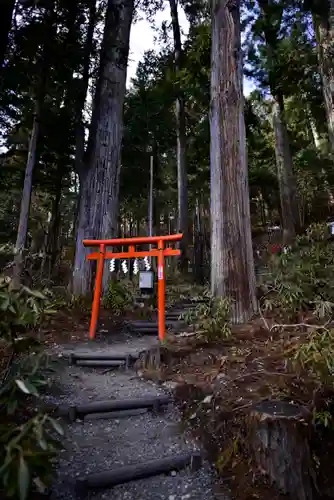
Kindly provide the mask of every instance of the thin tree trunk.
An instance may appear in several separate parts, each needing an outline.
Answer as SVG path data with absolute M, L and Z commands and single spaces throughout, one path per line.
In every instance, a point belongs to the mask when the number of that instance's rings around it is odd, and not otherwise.
M 187 252 L 189 236 L 188 231 L 188 195 L 187 176 L 186 153 L 186 136 L 185 107 L 184 98 L 179 88 L 176 103 L 177 161 L 178 206 L 178 231 L 183 232 L 183 239 L 180 244 L 181 253 L 180 262 L 180 269 L 185 272 L 188 268 L 188 257 Z M 182 68 L 182 49 L 180 28 L 178 15 L 177 0 L 169 0 L 172 24 L 173 29 L 174 45 L 175 70 L 177 76 Z
M 323 0 L 323 6 L 319 2 L 320 9 L 319 13 L 315 13 L 313 17 L 314 21 L 314 25 L 317 41 L 319 69 L 322 81 L 323 94 L 327 120 L 329 140 L 333 154 L 334 152 L 334 68 L 333 64 L 334 44 L 334 0 Z
M 89 11 L 89 20 L 87 30 L 84 52 L 82 78 L 80 84 L 75 107 L 76 119 L 76 140 L 75 163 L 76 170 L 79 177 L 79 191 L 77 213 L 75 223 L 76 245 L 74 261 L 74 271 L 73 278 L 70 284 L 71 291 L 77 296 L 90 293 L 92 278 L 92 267 L 85 259 L 88 252 L 82 244 L 85 235 L 89 229 L 89 209 L 90 199 L 89 186 L 85 184 L 88 173 L 87 166 L 84 161 L 85 151 L 85 129 L 83 121 L 83 112 L 86 100 L 89 82 L 90 61 L 93 45 L 93 38 L 96 22 L 96 1 L 92 1 Z
M 193 247 L 194 251 L 193 260 L 193 273 L 195 280 L 198 284 L 204 284 L 204 275 L 203 271 L 204 267 L 204 251 L 203 230 L 201 222 L 201 215 L 198 197 L 197 197 L 195 202 L 194 215 L 194 230 Z
M 96 22 L 96 0 L 92 0 L 89 11 L 89 18 L 87 30 L 83 61 L 83 68 L 82 77 L 79 88 L 78 96 L 76 102 L 76 146 L 75 161 L 76 169 L 78 173 L 84 168 L 85 136 L 85 130 L 83 122 L 83 110 L 85 105 L 89 82 L 90 61 L 93 45 L 93 38 Z
M 153 235 L 160 235 L 161 233 L 160 215 L 161 209 L 161 203 L 159 194 L 163 191 L 163 181 L 161 177 L 161 169 L 160 165 L 159 160 L 158 148 L 156 140 L 154 140 L 152 149 L 153 163 L 154 178 L 153 191 L 154 195 L 153 200 Z
M 213 295 L 217 297 L 227 297 L 231 302 L 233 312 L 232 319 L 235 324 L 247 321 L 257 309 L 255 290 L 255 277 L 251 233 L 244 113 L 244 101 L 242 87 L 242 60 L 240 22 L 240 0 L 213 0 L 212 19 L 211 89 L 211 115 L 210 120 L 211 136 L 211 286 Z
M 40 105 L 39 101 L 36 101 L 35 112 L 33 120 L 33 125 L 29 145 L 28 156 L 25 173 L 24 184 L 21 203 L 19 223 L 15 248 L 14 267 L 14 273 L 13 278 L 17 287 L 20 283 L 24 265 L 24 251 L 27 237 L 32 190 L 33 172 L 36 162 L 36 154 L 40 125 Z
M 62 184 L 64 173 L 64 165 L 60 160 L 57 166 L 56 179 L 55 193 L 52 205 L 51 218 L 48 229 L 48 233 L 46 247 L 46 261 L 48 262 L 51 272 L 56 263 L 59 252 L 60 244 L 59 246 L 60 225 L 61 219 L 60 206 L 62 190 Z
M 94 107 L 87 154 L 87 172 L 81 179 L 82 190 L 79 215 L 79 220 L 76 247 L 76 254 L 73 278 L 73 291 L 75 295 L 84 295 L 90 292 L 91 286 L 91 272 L 89 264 L 85 260 L 86 251 L 82 245 L 82 238 L 111 238 L 117 235 L 118 221 L 118 208 L 120 161 L 120 150 L 122 138 L 123 118 L 123 112 L 129 45 L 130 29 L 132 20 L 134 4 L 134 0 L 109 0 L 107 10 L 103 42 L 101 52 L 100 72 L 94 102 Z M 104 288 L 109 276 L 105 273 Z
M 314 143 L 315 148 L 319 150 L 320 148 L 321 150 L 321 142 L 320 135 L 319 135 L 315 121 L 309 108 L 306 108 L 307 115 L 309 120 L 310 128 L 312 134 L 312 138 Z
M 13 14 L 14 10 L 15 0 L 2 0 L 0 8 L 1 15 L 0 20 L 0 70 L 2 67 L 5 59 L 7 48 L 8 40 L 8 36 L 11 30 Z
M 295 237 L 297 231 L 300 227 L 300 217 L 297 199 L 297 194 L 295 177 L 293 172 L 291 155 L 287 130 L 285 121 L 283 97 L 279 95 L 274 97 L 273 110 L 273 125 L 275 136 L 275 149 L 277 169 L 277 173 L 279 185 L 281 210 L 281 214 L 283 233 L 283 244 L 290 244 Z
M 24 251 L 26 243 L 28 227 L 32 189 L 33 173 L 35 167 L 37 155 L 37 145 L 39 136 L 41 115 L 45 94 L 49 60 L 49 53 L 53 38 L 52 36 L 53 20 L 53 9 L 46 12 L 45 31 L 45 38 L 40 70 L 41 74 L 39 82 L 37 84 L 34 116 L 32 129 L 29 146 L 22 197 L 18 229 L 15 250 L 13 277 L 16 287 L 20 284 L 24 263 Z

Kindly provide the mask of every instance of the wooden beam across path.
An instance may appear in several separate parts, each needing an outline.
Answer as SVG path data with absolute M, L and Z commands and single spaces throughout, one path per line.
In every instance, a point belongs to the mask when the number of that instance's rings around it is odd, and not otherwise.
M 84 493 L 90 489 L 94 489 L 109 488 L 135 480 L 142 479 L 183 469 L 189 466 L 193 472 L 197 470 L 202 466 L 202 458 L 200 453 L 196 452 L 189 452 L 153 460 L 133 465 L 127 465 L 117 468 L 96 473 L 89 474 L 85 477 L 79 478 L 76 483 L 77 492 Z

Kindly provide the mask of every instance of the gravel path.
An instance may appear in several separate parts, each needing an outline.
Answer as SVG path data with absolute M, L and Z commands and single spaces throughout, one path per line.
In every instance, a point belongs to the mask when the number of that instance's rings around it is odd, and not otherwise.
M 192 450 L 198 450 L 199 446 L 182 427 L 181 416 L 177 408 L 170 405 L 165 412 L 157 415 L 149 412 L 127 417 L 108 418 L 99 416 L 86 417 L 84 421 L 77 421 L 66 428 L 66 448 L 61 454 L 56 481 L 51 496 L 52 500 L 61 499 L 100 500 L 104 499 L 121 500 L 211 500 L 215 499 L 226 500 L 226 496 L 218 492 L 216 479 L 212 470 L 206 461 L 200 470 L 195 472 L 186 469 L 169 475 L 162 475 L 117 486 L 109 490 L 90 492 L 85 496 L 78 496 L 74 488 L 76 479 L 88 473 L 97 472 L 124 465 L 136 463 Z M 125 398 L 165 394 L 164 388 L 139 378 L 133 370 L 104 371 L 85 367 L 69 366 L 65 362 L 58 374 L 59 394 L 49 397 L 49 401 L 64 405 L 117 398 Z M 90 343 L 86 342 L 63 346 L 55 347 L 54 353 L 85 352 L 106 352 L 110 350 L 121 353 L 139 352 L 155 344 L 157 339 L 153 336 L 137 338 L 121 334 L 117 338 Z

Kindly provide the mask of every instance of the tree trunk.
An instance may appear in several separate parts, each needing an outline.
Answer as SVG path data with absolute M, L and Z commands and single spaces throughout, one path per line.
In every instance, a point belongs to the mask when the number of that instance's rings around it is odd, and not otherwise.
M 75 286 L 77 290 L 76 295 L 81 295 L 83 290 L 88 290 L 91 282 L 91 266 L 85 261 L 86 251 L 82 244 L 82 239 L 88 230 L 89 196 L 88 190 L 84 188 L 84 184 L 87 173 L 85 170 L 84 160 L 85 150 L 85 129 L 83 121 L 83 111 L 85 104 L 89 82 L 90 61 L 93 45 L 93 38 L 96 21 L 96 0 L 90 4 L 89 17 L 84 51 L 82 76 L 75 106 L 76 120 L 76 137 L 75 166 L 79 179 L 80 186 L 75 221 L 76 247 L 74 268 L 77 269 L 76 274 L 81 277 L 79 281 L 70 283 L 70 287 Z M 85 271 L 88 273 L 84 276 Z
M 24 265 L 24 253 L 28 230 L 29 217 L 32 191 L 33 172 L 36 162 L 36 154 L 40 125 L 40 103 L 37 99 L 35 107 L 35 112 L 29 145 L 28 155 L 25 173 L 24 184 L 21 203 L 19 222 L 16 241 L 14 262 L 13 279 L 17 287 L 20 283 Z
M 122 138 L 123 118 L 123 107 L 125 91 L 130 31 L 134 5 L 133 0 L 109 0 L 107 10 L 103 42 L 101 52 L 100 72 L 94 102 L 94 106 L 87 154 L 86 173 L 81 176 L 81 196 L 74 271 L 73 278 L 73 294 L 78 295 L 85 295 L 91 291 L 91 266 L 84 260 L 87 252 L 82 245 L 82 238 L 111 238 L 117 235 L 120 162 L 120 150 Z M 106 272 L 104 286 L 108 277 Z
M 321 141 L 320 136 L 317 129 L 316 123 L 309 109 L 307 109 L 308 118 L 309 118 L 310 129 L 312 134 L 312 138 L 314 143 L 315 148 L 319 150 L 320 148 L 321 150 Z
M 329 139 L 332 151 L 334 154 L 334 68 L 333 64 L 334 44 L 334 0 L 328 0 L 324 2 L 319 12 L 314 14 L 313 18 L 317 42 L 319 70 L 321 76 L 325 108 L 326 111 Z
M 85 104 L 89 82 L 90 61 L 93 45 L 93 38 L 96 21 L 96 2 L 95 0 L 90 4 L 88 26 L 84 51 L 83 64 L 82 78 L 80 82 L 80 85 L 76 102 L 76 143 L 75 162 L 77 173 L 79 173 L 84 168 L 85 136 L 85 130 L 83 122 L 83 111 Z
M 315 479 L 315 466 L 309 444 L 310 437 L 311 415 L 306 412 L 304 408 L 286 401 L 265 400 L 254 406 L 249 416 L 248 423 L 249 431 L 249 443 L 250 451 L 261 473 L 266 474 L 270 482 L 274 485 L 284 494 L 296 500 L 312 500 L 318 497 Z
M 181 253 L 180 262 L 180 269 L 185 272 L 188 268 L 188 257 L 187 253 L 189 236 L 188 231 L 188 194 L 187 177 L 186 154 L 186 136 L 185 107 L 184 98 L 179 88 L 176 103 L 177 161 L 178 206 L 178 231 L 183 233 L 183 238 L 180 244 Z M 174 43 L 175 71 L 177 77 L 182 67 L 182 51 L 181 38 L 178 14 L 177 0 L 169 0 L 173 31 Z
M 56 176 L 56 180 L 55 193 L 54 198 L 52 203 L 51 218 L 48 229 L 47 241 L 46 246 L 46 262 L 48 263 L 50 272 L 49 271 L 50 276 L 56 263 L 59 252 L 60 245 L 59 244 L 60 229 L 61 215 L 60 209 L 62 190 L 62 186 L 64 173 L 64 169 L 65 165 L 59 160 L 57 167 Z
M 213 295 L 217 297 L 226 297 L 231 300 L 233 312 L 233 323 L 241 323 L 247 321 L 257 309 L 255 290 L 255 277 L 251 233 L 250 213 L 244 113 L 244 101 L 242 89 L 242 59 L 240 25 L 240 0 L 214 0 L 212 12 L 211 94 L 211 115 L 210 120 L 211 138 L 211 286 Z
M 21 205 L 19 223 L 15 248 L 15 252 L 13 276 L 16 286 L 19 286 L 24 264 L 24 250 L 26 243 L 28 227 L 32 188 L 33 174 L 36 162 L 37 150 L 37 144 L 39 135 L 42 110 L 45 94 L 48 70 L 50 48 L 52 44 L 53 36 L 53 25 L 54 13 L 52 8 L 46 12 L 45 27 L 45 36 L 43 52 L 41 61 L 40 78 L 37 84 L 35 106 L 35 111 L 33 121 L 33 125 L 30 140 L 28 154 Z
M 292 160 L 284 114 L 283 97 L 279 95 L 274 97 L 273 110 L 273 125 L 275 136 L 275 148 L 278 180 L 279 184 L 281 210 L 281 214 L 283 233 L 283 244 L 290 244 L 294 239 L 296 232 L 300 227 L 300 217 L 297 200 L 297 194 L 295 177 L 293 171 L 292 164 Z
M 1 5 L 0 33 L 0 69 L 2 68 L 5 58 L 7 48 L 8 38 L 11 29 L 15 0 L 2 0 Z
M 201 222 L 201 216 L 199 202 L 197 197 L 195 202 L 194 217 L 194 228 L 193 235 L 194 233 L 193 242 L 193 275 L 196 283 L 203 285 L 204 283 L 204 274 L 203 270 L 204 266 L 204 249 L 203 234 L 203 230 Z

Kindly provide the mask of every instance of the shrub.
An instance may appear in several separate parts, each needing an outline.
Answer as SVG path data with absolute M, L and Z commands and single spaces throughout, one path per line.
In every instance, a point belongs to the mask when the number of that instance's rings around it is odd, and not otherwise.
M 55 432 L 59 433 L 60 429 L 57 422 L 47 415 L 38 414 L 23 424 L 18 426 L 11 424 L 0 427 L 1 434 L 0 439 L 1 444 L 0 459 L 1 463 L 0 472 L 0 476 L 5 493 L 7 498 L 17 498 L 24 500 L 28 497 L 29 492 L 33 489 L 43 493 L 50 483 L 50 464 L 55 455 L 58 446 L 58 442 L 54 437 Z
M 15 288 L 10 278 L 0 280 L 0 333 L 3 344 L 7 344 L 11 352 L 7 365 L 1 374 L 0 391 L 0 478 L 2 498 L 17 498 L 25 500 L 33 490 L 43 491 L 50 480 L 54 457 L 59 444 L 57 437 L 62 434 L 62 429 L 58 422 L 36 408 L 41 389 L 49 383 L 48 375 L 51 369 L 48 357 L 41 353 L 36 352 L 39 343 L 27 335 L 27 330 L 40 324 L 55 311 L 53 297 L 50 291 L 41 292 L 22 286 Z
M 1 313 L 0 320 L 0 335 L 13 339 L 17 334 L 42 322 L 51 314 L 55 313 L 54 305 L 50 292 L 43 293 L 36 290 L 32 290 L 27 287 L 23 286 L 16 288 L 10 278 L 0 278 L 0 309 Z
M 215 299 L 211 298 L 208 303 L 200 304 L 193 310 L 188 311 L 181 316 L 189 324 L 195 324 L 207 341 L 217 341 L 229 338 L 231 334 L 231 302 L 226 298 L 221 298 Z
M 81 313 L 87 313 L 91 310 L 92 304 L 92 299 L 90 296 L 80 295 L 78 296 L 72 296 L 68 304 L 69 308 Z
M 311 333 L 309 335 L 306 342 L 297 347 L 294 357 L 294 361 L 300 366 L 314 375 L 320 382 L 326 386 L 333 386 L 334 366 L 334 331 L 323 328 L 322 329 L 318 329 Z
M 263 283 L 261 303 L 262 307 L 265 312 L 273 310 L 292 320 L 298 318 L 299 314 L 311 310 L 317 317 L 324 318 L 331 316 L 334 305 L 334 288 L 331 283 L 331 277 L 334 272 L 334 253 L 332 243 L 328 242 L 323 225 L 314 225 L 308 229 L 306 236 L 298 239 L 296 244 L 289 252 L 273 256 L 270 261 L 267 280 Z
M 110 281 L 108 285 L 107 291 L 102 301 L 103 307 L 112 311 L 114 315 L 118 316 L 124 313 L 129 306 L 133 303 L 133 296 L 129 288 L 123 284 L 119 281 Z
M 57 420 L 35 409 L 36 401 L 40 394 L 40 390 L 48 384 L 45 374 L 47 357 L 40 355 L 32 355 L 13 364 L 0 389 L 0 414 L 1 418 L 0 433 L 0 480 L 7 498 L 18 498 L 22 500 L 27 498 L 31 490 L 42 492 L 49 486 L 52 475 L 53 461 L 60 444 L 56 436 L 63 435 L 63 431 Z

